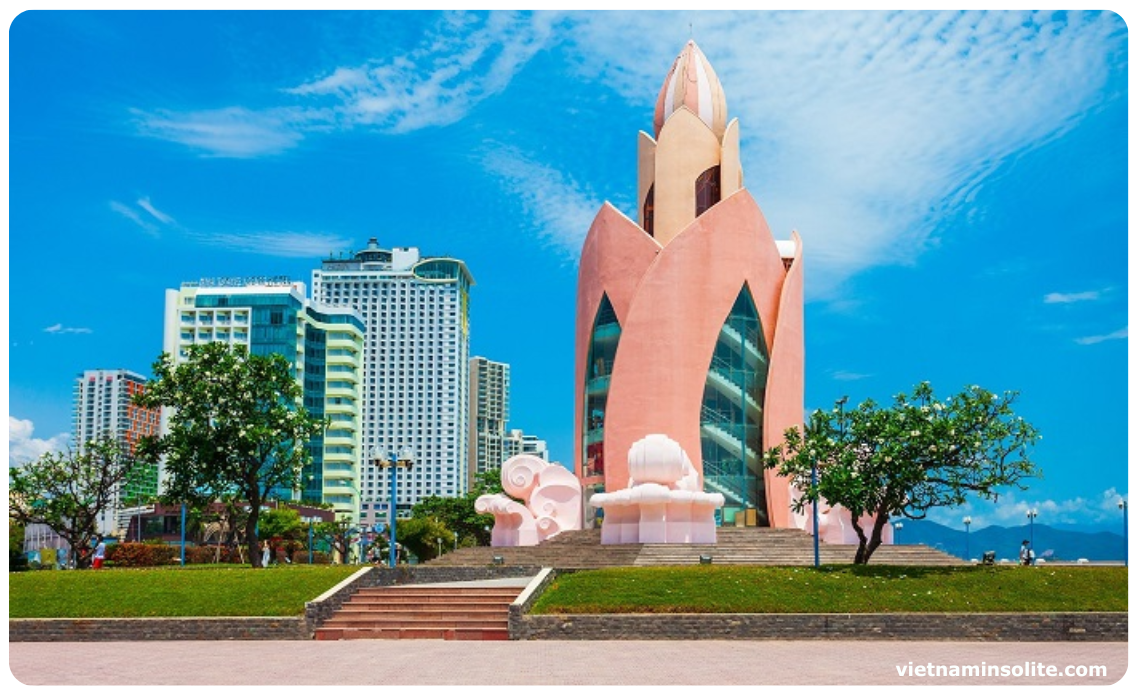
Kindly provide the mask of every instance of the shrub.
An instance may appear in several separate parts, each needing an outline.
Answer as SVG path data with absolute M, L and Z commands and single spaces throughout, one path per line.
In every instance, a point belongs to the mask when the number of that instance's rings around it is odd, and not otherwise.
M 202 545 L 186 548 L 187 564 L 238 563 L 242 563 L 238 550 L 234 547 L 221 546 L 220 551 L 216 545 Z
M 307 548 L 295 550 L 292 555 L 292 562 L 295 564 L 307 564 L 309 561 L 309 553 Z M 325 552 L 314 550 L 312 554 L 312 564 L 330 564 L 331 560 L 329 554 Z
M 172 545 L 128 542 L 129 543 L 117 543 L 108 547 L 106 559 L 118 567 L 167 566 L 179 556 L 180 548 Z

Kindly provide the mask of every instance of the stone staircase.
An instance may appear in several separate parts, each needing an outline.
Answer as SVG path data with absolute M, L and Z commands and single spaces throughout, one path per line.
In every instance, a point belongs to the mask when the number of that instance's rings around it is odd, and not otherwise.
M 711 557 L 714 564 L 744 565 L 810 565 L 814 563 L 813 539 L 811 535 L 795 529 L 721 527 L 717 531 L 717 544 L 656 544 L 600 545 L 600 529 L 565 532 L 534 547 L 477 547 L 460 549 L 428 562 L 427 566 L 484 566 L 492 564 L 495 556 L 501 557 L 504 565 L 584 569 L 614 566 L 638 566 L 698 564 L 702 555 Z M 872 556 L 871 564 L 902 565 L 949 565 L 964 564 L 962 560 L 924 545 L 881 545 Z M 832 545 L 820 543 L 820 560 L 822 564 L 851 564 L 857 548 L 853 545 Z
M 502 557 L 504 565 L 585 569 L 635 565 L 642 545 L 600 545 L 600 530 L 592 529 L 562 533 L 536 546 L 524 547 L 475 547 L 463 548 L 427 562 L 426 566 L 484 566 L 492 564 L 495 556 Z
M 315 640 L 378 639 L 508 640 L 508 607 L 522 591 L 522 586 L 482 586 L 437 584 L 430 585 L 362 588 L 349 599 L 335 615 L 319 626 L 314 635 Z

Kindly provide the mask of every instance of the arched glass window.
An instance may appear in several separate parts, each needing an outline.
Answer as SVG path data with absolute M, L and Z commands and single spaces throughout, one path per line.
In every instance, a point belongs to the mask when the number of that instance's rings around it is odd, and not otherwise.
M 644 229 L 650 236 L 654 236 L 654 201 L 655 185 L 651 184 L 646 196 L 645 202 L 643 206 Z
M 594 323 L 588 350 L 584 399 L 583 456 L 581 467 L 583 479 L 604 476 L 604 422 L 611 374 L 621 331 L 615 312 L 607 296 L 603 295 Z
M 708 169 L 698 176 L 695 183 L 695 215 L 699 216 L 721 200 L 720 174 L 720 165 Z
M 762 410 L 768 373 L 769 360 L 759 318 L 747 284 L 745 284 L 720 330 L 706 379 L 701 411 L 701 441 L 705 491 L 722 493 L 726 500 L 722 513 L 723 523 L 768 526 L 767 508 L 762 469 Z

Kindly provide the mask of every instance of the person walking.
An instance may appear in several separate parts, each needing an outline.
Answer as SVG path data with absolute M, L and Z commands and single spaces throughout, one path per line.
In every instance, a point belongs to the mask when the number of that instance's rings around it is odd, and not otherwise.
M 92 569 L 101 569 L 105 558 L 106 546 L 102 537 L 100 536 L 94 551 Z
M 1023 540 L 1019 553 L 1019 564 L 1026 566 L 1032 565 L 1034 557 L 1034 553 L 1030 545 L 1029 540 Z
M 261 566 L 265 568 L 269 566 L 271 549 L 268 540 L 264 540 L 262 544 L 262 553 Z

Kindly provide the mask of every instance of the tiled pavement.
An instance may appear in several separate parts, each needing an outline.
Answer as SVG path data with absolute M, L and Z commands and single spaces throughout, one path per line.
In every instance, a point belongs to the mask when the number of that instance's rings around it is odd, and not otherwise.
M 835 641 L 822 642 L 722 641 L 519 642 L 357 641 L 251 641 L 16 643 L 9 644 L 9 665 L 16 684 L 33 685 L 485 685 L 649 685 L 658 684 L 773 685 L 898 684 L 910 685 L 1107 684 L 1121 680 L 1127 668 L 1127 643 L 1031 643 Z M 900 677 L 896 665 L 977 665 L 982 664 L 1018 666 L 1030 662 L 1064 666 L 1107 665 L 1106 678 L 993 677 L 963 678 Z

